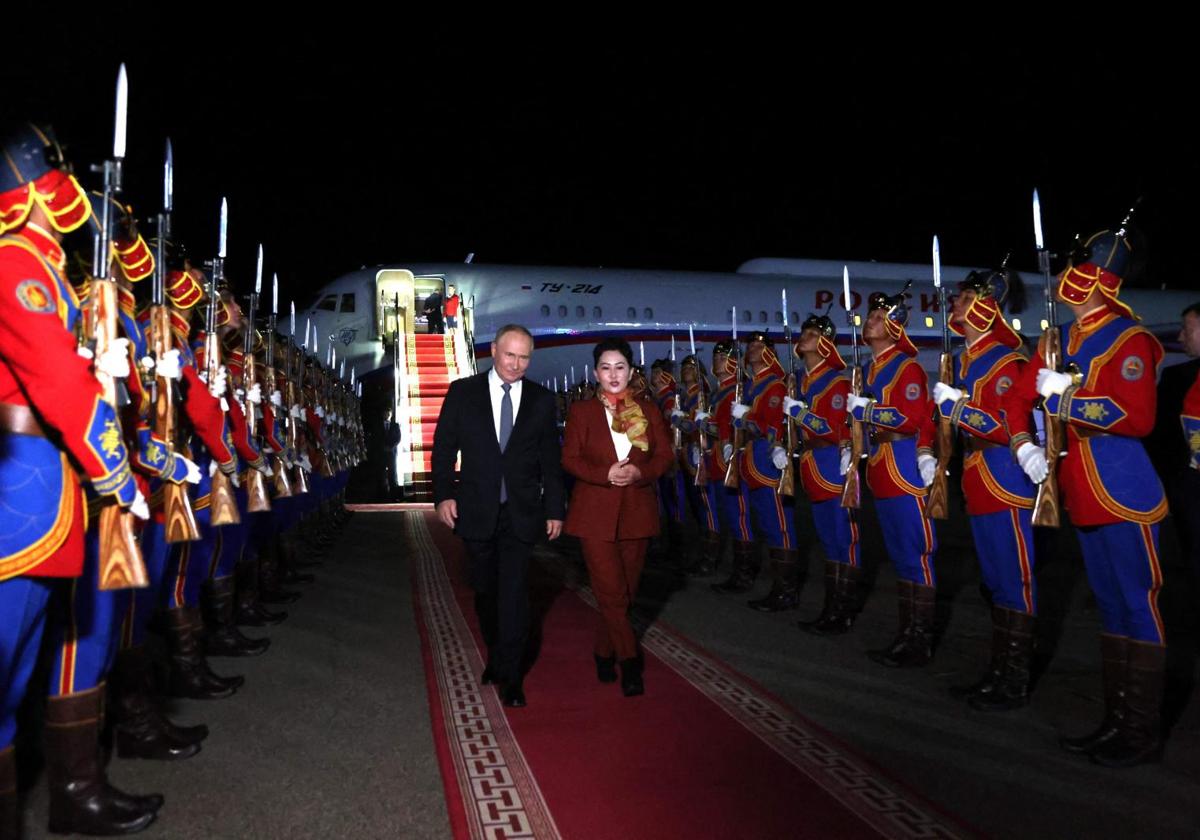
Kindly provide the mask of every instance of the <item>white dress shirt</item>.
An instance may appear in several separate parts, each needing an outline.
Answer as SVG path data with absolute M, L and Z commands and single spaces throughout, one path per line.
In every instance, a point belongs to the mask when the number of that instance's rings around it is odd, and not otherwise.
M 606 408 L 605 413 L 609 429 L 619 461 L 625 459 L 629 454 L 632 448 L 632 443 L 626 433 L 622 432 L 617 432 L 612 429 L 612 425 L 613 413 Z
M 489 390 L 493 415 L 495 433 L 498 443 L 500 435 L 500 428 L 501 406 L 504 395 L 503 384 L 505 384 L 493 367 L 489 372 L 488 376 Z M 521 397 L 523 380 L 519 380 L 512 384 L 509 392 L 512 405 L 514 426 L 518 414 Z

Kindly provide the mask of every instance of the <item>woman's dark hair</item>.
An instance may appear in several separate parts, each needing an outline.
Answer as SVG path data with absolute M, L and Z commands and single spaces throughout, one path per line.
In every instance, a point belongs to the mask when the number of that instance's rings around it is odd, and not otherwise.
M 598 343 L 593 350 L 593 354 L 594 366 L 598 366 L 601 357 L 605 352 L 614 351 L 619 352 L 626 360 L 631 368 L 633 367 L 633 356 L 632 349 L 629 343 L 623 339 L 617 338 L 606 338 Z

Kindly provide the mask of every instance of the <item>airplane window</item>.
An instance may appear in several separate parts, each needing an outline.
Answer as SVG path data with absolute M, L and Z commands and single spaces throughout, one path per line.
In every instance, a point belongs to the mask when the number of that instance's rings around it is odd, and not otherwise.
M 541 315 L 547 317 L 550 315 L 550 309 L 548 305 L 543 305 L 540 307 Z
M 637 316 L 637 311 L 635 307 L 629 307 L 627 311 L 627 317 L 631 319 L 636 320 Z
M 791 322 L 796 325 L 799 325 L 801 322 L 799 317 L 796 312 L 791 312 Z
M 597 306 L 593 308 L 593 318 L 598 319 L 602 318 L 602 312 L 601 307 Z
M 777 311 L 775 313 L 775 319 L 776 323 L 783 323 L 783 316 L 781 312 Z
M 582 306 L 576 306 L 576 317 L 581 318 L 585 317 L 585 308 Z
M 647 319 L 653 319 L 654 315 L 653 314 L 653 310 L 650 308 L 644 308 L 644 317 Z
M 320 310 L 332 311 L 336 311 L 338 296 L 336 295 L 328 295 L 317 304 L 316 308 Z
M 558 313 L 559 317 L 566 317 L 568 312 L 566 305 L 560 305 L 558 308 Z
M 760 311 L 759 316 L 760 323 L 767 323 L 768 319 L 767 313 L 764 311 Z
M 344 313 L 351 313 L 355 312 L 355 295 L 352 293 L 342 295 L 341 306 L 340 312 Z
M 743 310 L 742 315 L 742 322 L 751 322 L 753 317 L 751 312 L 748 310 Z

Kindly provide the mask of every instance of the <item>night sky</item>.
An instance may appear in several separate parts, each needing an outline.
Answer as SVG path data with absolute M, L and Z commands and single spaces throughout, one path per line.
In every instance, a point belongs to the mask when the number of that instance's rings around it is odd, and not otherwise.
M 1137 195 L 1145 195 L 1135 242 L 1141 273 L 1130 283 L 1190 288 L 1191 200 L 1200 182 L 1193 129 L 1185 126 L 1196 77 L 1183 52 L 1158 42 L 1116 54 L 1111 44 L 930 43 L 899 41 L 820 46 L 743 32 L 692 40 L 618 38 L 605 47 L 543 40 L 463 39 L 450 33 L 392 31 L 376 20 L 356 19 L 356 37 L 284 34 L 268 20 L 240 19 L 221 34 L 98 47 L 101 20 L 73 20 L 57 38 L 14 46 L 5 63 L 6 111 L 54 124 L 78 171 L 107 154 L 117 64 L 127 62 L 131 89 L 127 198 L 141 217 L 157 211 L 163 140 L 172 137 L 176 158 L 176 230 L 195 254 L 215 251 L 219 197 L 227 195 L 231 206 L 229 275 L 235 284 L 249 281 L 259 240 L 283 282 L 282 296 L 305 304 L 318 287 L 346 271 L 381 262 L 459 260 L 473 250 L 479 262 L 729 270 L 755 256 L 928 262 L 930 235 L 940 234 L 945 263 L 994 265 L 1013 247 L 1013 266 L 1034 271 L 1030 193 L 1039 186 L 1050 245 L 1117 223 Z M 33 57 L 51 42 L 58 58 Z

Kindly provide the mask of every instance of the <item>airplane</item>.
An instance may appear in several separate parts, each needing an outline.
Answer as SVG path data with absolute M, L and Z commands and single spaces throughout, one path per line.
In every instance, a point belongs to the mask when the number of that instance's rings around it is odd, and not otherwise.
M 785 358 L 783 292 L 788 300 L 787 324 L 795 331 L 810 312 L 828 313 L 839 326 L 839 345 L 849 361 L 850 333 L 842 303 L 842 266 L 848 268 L 855 314 L 865 321 L 867 296 L 876 290 L 894 294 L 911 280 L 912 310 L 907 331 L 920 351 L 923 366 L 934 375 L 942 344 L 942 327 L 931 265 L 774 258 L 755 258 L 729 273 L 685 271 L 445 263 L 388 264 L 350 272 L 323 287 L 299 320 L 307 318 L 360 377 L 393 365 L 388 338 L 396 328 L 398 312 L 403 332 L 425 330 L 418 302 L 453 283 L 467 306 L 466 320 L 476 360 L 488 360 L 495 331 L 506 323 L 522 323 L 534 335 L 536 348 L 527 377 L 549 386 L 579 383 L 592 362 L 591 348 L 601 337 L 616 336 L 627 338 L 646 363 L 667 356 L 674 337 L 679 359 L 690 352 L 688 328 L 692 326 L 698 354 L 706 365 L 712 342 L 731 337 L 735 307 L 738 333 L 764 329 L 775 337 L 781 358 Z M 1121 296 L 1168 349 L 1165 365 L 1184 360 L 1178 340 L 1181 311 L 1197 298 L 1193 292 L 1129 288 Z M 1027 301 L 1024 311 L 1005 314 L 1033 348 L 1044 326 L 1044 278 L 1039 274 L 1022 272 Z M 951 296 L 972 267 L 942 266 L 943 282 Z M 1071 312 L 1060 304 L 1058 318 L 1069 321 Z

